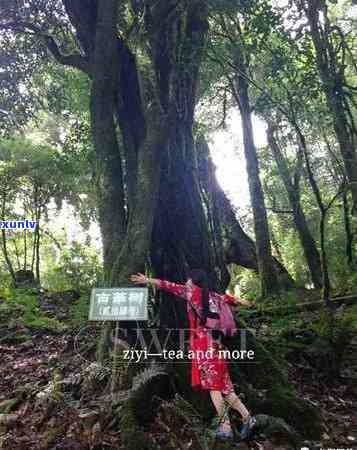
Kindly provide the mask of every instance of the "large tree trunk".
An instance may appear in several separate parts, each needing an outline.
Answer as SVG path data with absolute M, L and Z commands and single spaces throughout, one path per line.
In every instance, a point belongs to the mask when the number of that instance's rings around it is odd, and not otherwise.
M 288 195 L 292 210 L 294 223 L 300 240 L 309 269 L 314 286 L 319 290 L 322 286 L 322 277 L 320 256 L 316 244 L 308 227 L 306 219 L 300 201 L 300 188 L 299 186 L 300 174 L 296 173 L 293 182 L 290 175 L 287 163 L 274 137 L 274 130 L 272 124 L 268 122 L 267 136 L 268 142 L 273 154 L 281 177 Z M 302 159 L 299 155 L 296 171 L 300 173 L 302 168 Z
M 225 267 L 218 259 L 212 243 L 205 210 L 204 210 L 198 172 L 196 149 L 193 137 L 193 123 L 197 84 L 203 46 L 207 29 L 207 7 L 204 1 L 191 2 L 188 9 L 186 23 L 181 25 L 182 29 L 181 33 L 184 37 L 181 41 L 181 64 L 175 67 L 175 97 L 177 101 L 174 124 L 171 130 L 168 146 L 163 153 L 161 162 L 159 202 L 156 209 L 150 257 L 152 266 L 157 276 L 177 281 L 185 281 L 190 268 L 203 268 L 208 275 L 212 288 L 224 290 L 229 282 L 229 276 Z M 184 327 L 187 323 L 185 308 L 181 301 L 174 302 L 171 296 L 164 294 L 162 298 L 160 313 L 161 324 L 174 328 Z M 161 98 L 163 104 L 167 103 L 167 77 L 164 73 L 161 77 Z M 167 51 L 161 51 L 159 57 L 162 70 L 170 64 L 161 58 Z
M 242 125 L 244 148 L 248 177 L 249 188 L 253 214 L 257 256 L 259 272 L 261 280 L 261 293 L 263 297 L 279 290 L 279 284 L 272 260 L 272 256 L 267 215 L 264 196 L 259 173 L 259 165 L 256 148 L 254 142 L 250 104 L 246 74 L 246 65 L 241 50 L 238 45 L 235 50 L 235 64 L 238 70 L 233 88 L 233 93 L 240 110 Z
M 117 8 L 118 2 L 114 0 L 102 2 L 98 7 L 95 40 L 95 47 L 93 71 L 93 84 L 91 96 L 91 113 L 92 129 L 96 154 L 96 165 L 95 170 L 98 201 L 98 213 L 103 243 L 104 267 L 106 283 L 110 282 L 110 272 L 125 232 L 124 198 L 121 159 L 117 139 L 114 118 L 115 100 L 118 82 L 118 65 L 119 61 L 117 48 L 116 29 Z

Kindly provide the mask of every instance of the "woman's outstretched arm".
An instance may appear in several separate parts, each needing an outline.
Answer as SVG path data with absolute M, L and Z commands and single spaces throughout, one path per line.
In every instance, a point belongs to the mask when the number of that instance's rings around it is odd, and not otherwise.
M 253 306 L 253 304 L 247 300 L 237 297 L 234 296 L 230 294 L 223 294 L 221 297 L 222 300 L 226 302 L 231 306 L 236 306 L 243 305 L 249 307 Z
M 159 289 L 164 290 L 172 294 L 182 298 L 186 298 L 186 290 L 187 290 L 185 285 L 179 284 L 165 280 L 150 278 L 147 277 L 143 274 L 139 273 L 131 275 L 130 279 L 133 283 L 138 284 L 151 284 L 155 286 Z
M 161 280 L 152 278 L 148 278 L 148 277 L 141 273 L 137 273 L 130 276 L 130 279 L 133 283 L 138 284 L 152 284 L 157 286 L 159 285 Z

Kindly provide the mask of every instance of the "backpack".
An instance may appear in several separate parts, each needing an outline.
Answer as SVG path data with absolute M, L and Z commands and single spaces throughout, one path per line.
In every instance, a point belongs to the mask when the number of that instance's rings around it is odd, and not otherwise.
M 212 330 L 216 330 L 221 332 L 224 337 L 230 337 L 234 336 L 237 332 L 237 328 L 235 322 L 232 311 L 228 303 L 221 301 L 216 300 L 216 303 L 218 311 L 214 312 L 210 310 L 207 316 L 205 327 Z M 200 318 L 200 316 L 198 312 L 195 307 L 192 308 Z

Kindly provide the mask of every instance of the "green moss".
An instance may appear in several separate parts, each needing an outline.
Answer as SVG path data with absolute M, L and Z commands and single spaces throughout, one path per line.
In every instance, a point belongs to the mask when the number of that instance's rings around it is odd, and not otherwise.
M 231 366 L 232 377 L 238 379 L 238 383 L 244 382 L 246 380 L 257 388 L 269 388 L 277 383 L 285 385 L 288 383 L 286 367 L 286 360 L 275 358 L 271 351 L 266 347 L 267 342 L 260 339 L 255 339 L 254 335 L 248 330 L 246 325 L 243 320 L 239 320 L 239 328 L 242 330 L 246 330 L 246 346 L 247 350 L 253 350 L 255 355 L 255 364 L 238 364 L 232 363 Z M 241 348 L 240 336 L 238 333 L 238 336 L 228 341 L 227 345 L 230 350 L 239 349 Z
M 256 407 L 259 411 L 261 413 L 272 415 L 278 415 L 286 421 L 290 425 L 296 429 L 305 439 L 318 439 L 321 437 L 322 429 L 321 417 L 316 407 L 315 407 L 305 400 L 298 398 L 295 392 L 288 388 L 276 385 L 266 393 L 266 398 L 263 402 L 256 399 Z
M 318 409 L 307 401 L 299 398 L 294 390 L 289 386 L 285 386 L 277 384 L 266 391 L 264 396 L 260 396 L 256 390 L 248 386 L 244 386 L 242 390 L 246 395 L 249 408 L 256 414 L 265 414 L 271 416 L 282 418 L 290 426 L 298 432 L 303 439 L 314 439 L 318 440 L 321 436 L 322 430 L 321 418 Z

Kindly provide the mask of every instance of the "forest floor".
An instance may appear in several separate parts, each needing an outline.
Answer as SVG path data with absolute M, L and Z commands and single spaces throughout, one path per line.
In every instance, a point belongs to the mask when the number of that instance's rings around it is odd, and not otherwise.
M 83 385 L 90 377 L 85 378 L 85 362 L 74 349 L 74 342 L 78 330 L 67 324 L 68 310 L 60 312 L 65 327 L 51 331 L 25 325 L 20 321 L 0 321 L 0 450 L 72 450 L 127 449 L 118 432 L 118 426 L 99 389 L 85 393 Z M 355 337 L 347 348 L 342 368 L 344 376 L 333 381 L 324 379 L 316 368 L 306 362 L 289 363 L 289 377 L 300 396 L 315 404 L 321 412 L 324 429 L 320 449 L 357 449 L 357 387 L 356 378 L 357 365 L 356 354 L 357 341 Z M 149 440 L 162 449 L 203 449 L 187 427 L 162 407 L 156 418 L 145 431 Z M 234 447 L 242 449 L 281 450 L 288 448 L 259 434 L 249 443 L 241 443 Z

